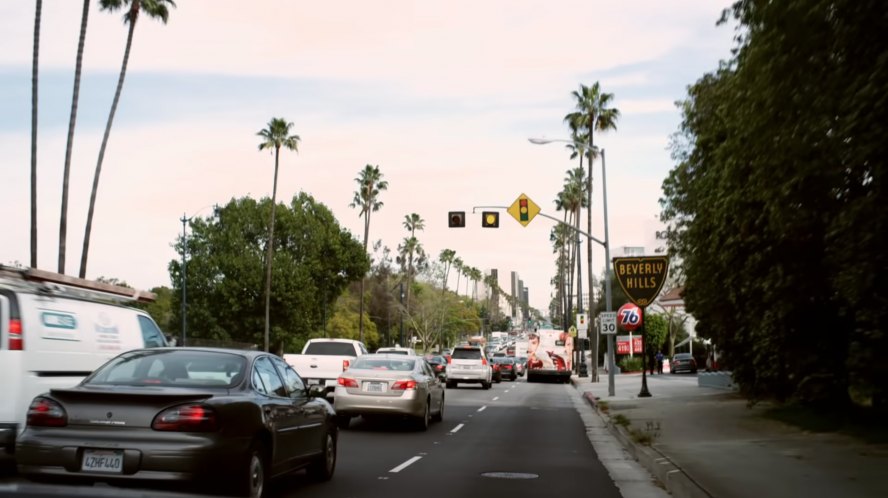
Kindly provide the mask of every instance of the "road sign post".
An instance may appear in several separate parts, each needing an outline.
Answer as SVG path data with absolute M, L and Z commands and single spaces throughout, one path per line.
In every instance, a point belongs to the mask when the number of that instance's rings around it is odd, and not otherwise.
M 668 258 L 661 256 L 656 257 L 637 257 L 615 258 L 613 260 L 615 275 L 626 296 L 638 307 L 640 314 L 638 318 L 641 331 L 643 347 L 642 354 L 642 385 L 639 397 L 652 397 L 648 389 L 646 375 L 648 354 L 645 350 L 648 346 L 645 336 L 644 325 L 644 309 L 653 302 L 661 290 L 668 272 Z M 627 314 L 627 320 L 632 319 Z

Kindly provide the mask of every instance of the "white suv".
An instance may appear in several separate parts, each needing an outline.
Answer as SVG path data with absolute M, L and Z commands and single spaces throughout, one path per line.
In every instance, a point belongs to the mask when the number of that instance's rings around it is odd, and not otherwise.
M 492 382 L 492 369 L 486 357 L 482 348 L 478 346 L 460 346 L 453 349 L 449 363 L 446 369 L 447 382 L 446 383 L 447 388 L 453 388 L 457 387 L 458 383 L 480 383 L 484 389 L 490 389 Z

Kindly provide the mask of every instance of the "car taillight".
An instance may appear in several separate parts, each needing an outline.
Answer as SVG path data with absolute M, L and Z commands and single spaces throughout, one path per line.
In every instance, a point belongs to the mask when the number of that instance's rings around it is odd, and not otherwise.
M 43 397 L 36 397 L 29 406 L 26 419 L 28 426 L 51 427 L 63 427 L 67 425 L 67 415 L 65 411 L 59 403 L 51 399 Z
M 20 351 L 23 350 L 23 342 L 21 321 L 18 319 L 10 319 L 9 326 L 8 349 Z
M 358 382 L 355 379 L 347 377 L 340 376 L 337 380 L 338 385 L 345 387 L 359 388 Z
M 488 362 L 486 358 L 482 358 L 482 365 L 488 365 Z
M 160 431 L 201 432 L 210 432 L 218 430 L 218 425 L 216 415 L 214 410 L 208 406 L 193 404 L 191 405 L 181 405 L 167 409 L 159 413 L 154 419 L 152 423 L 152 429 Z
M 435 370 L 438 371 L 445 369 L 443 364 L 439 364 L 435 366 Z
M 347 360 L 343 360 L 342 365 L 342 370 L 343 372 L 347 370 L 348 369 L 350 365 L 350 361 L 346 359 Z
M 416 381 L 412 380 L 400 380 L 395 382 L 392 386 L 392 390 L 412 390 L 416 388 Z
M 451 357 L 446 357 L 447 364 L 451 364 Z

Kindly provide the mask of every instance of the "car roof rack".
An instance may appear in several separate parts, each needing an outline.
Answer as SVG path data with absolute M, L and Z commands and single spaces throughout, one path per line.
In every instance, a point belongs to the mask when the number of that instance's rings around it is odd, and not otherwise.
M 5 277 L 12 281 L 20 281 L 24 285 L 38 286 L 38 291 L 47 293 L 71 295 L 88 299 L 107 299 L 119 301 L 153 302 L 157 299 L 154 293 L 98 281 L 93 281 L 51 272 L 34 268 L 14 267 L 0 265 L 0 277 Z

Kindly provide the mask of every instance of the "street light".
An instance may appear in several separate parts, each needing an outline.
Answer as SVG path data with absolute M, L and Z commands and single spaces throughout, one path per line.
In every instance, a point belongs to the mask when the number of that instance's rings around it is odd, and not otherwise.
M 611 312 L 613 310 L 611 278 L 611 264 L 609 240 L 608 212 L 607 203 L 606 172 L 605 149 L 592 146 L 592 149 L 600 151 L 602 167 L 602 184 L 604 227 L 604 240 L 600 241 L 588 235 L 590 248 L 592 241 L 600 243 L 605 249 L 606 268 L 605 279 L 605 294 L 606 306 L 605 311 Z M 614 340 L 612 335 L 608 335 L 608 396 L 615 396 L 614 377 Z M 582 150 L 588 149 L 590 145 L 571 140 L 538 138 L 528 138 L 531 143 L 537 145 L 543 145 L 558 142 L 571 144 Z M 593 370 L 592 382 L 597 381 L 597 362 L 598 330 L 596 327 L 593 351 Z M 589 207 L 591 219 L 591 189 L 589 189 Z M 592 165 L 590 160 L 590 170 L 589 181 L 591 182 Z M 592 282 L 590 278 L 590 290 L 592 287 Z

